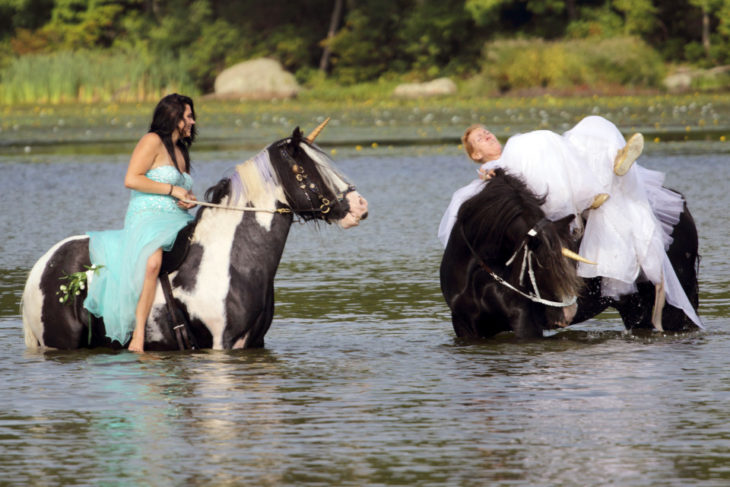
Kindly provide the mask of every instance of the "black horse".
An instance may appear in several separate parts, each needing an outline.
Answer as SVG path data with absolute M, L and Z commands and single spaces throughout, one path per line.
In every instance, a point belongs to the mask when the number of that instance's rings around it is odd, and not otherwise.
M 443 256 L 440 269 L 441 290 L 452 314 L 452 323 L 457 336 L 468 338 L 489 337 L 504 331 L 513 331 L 520 338 L 533 338 L 542 336 L 543 330 L 553 328 L 566 322 L 564 311 L 574 303 L 582 284 L 574 266 L 563 255 L 563 249 L 571 246 L 570 216 L 555 222 L 546 219 L 541 207 L 545 201 L 531 192 L 521 180 L 499 170 L 482 191 L 462 204 Z
M 539 303 L 524 294 L 533 294 L 531 281 L 524 278 L 524 271 L 514 263 L 519 263 L 530 243 L 535 244 L 536 237 L 524 238 L 524 229 L 544 217 L 539 207 L 543 200 L 534 195 L 518 180 L 500 171 L 481 192 L 463 204 L 452 232 L 441 265 L 441 283 L 443 294 L 452 312 L 452 322 L 458 337 L 489 337 L 499 332 L 513 330 L 520 337 L 542 336 L 542 330 L 567 325 L 560 320 L 563 303 Z M 560 301 L 572 289 L 578 295 L 577 311 L 569 323 L 574 324 L 588 320 L 610 307 L 617 308 L 627 330 L 653 329 L 652 314 L 655 297 L 654 285 L 640 275 L 636 283 L 637 292 L 615 299 L 601 296 L 601 278 L 580 279 L 580 285 L 565 288 L 564 282 L 571 283 L 573 275 L 566 271 L 551 276 L 551 267 L 562 269 L 569 262 L 560 255 L 554 243 L 550 253 L 543 257 L 538 254 L 539 246 L 534 251 L 540 266 L 534 266 L 538 291 Z M 673 241 L 666 253 L 695 311 L 699 303 L 697 271 L 699 261 L 697 229 L 685 200 L 684 210 L 672 233 Z M 678 308 L 665 303 L 661 324 L 665 331 L 690 331 L 698 329 L 697 325 Z M 580 242 L 573 241 L 567 230 L 567 221 L 562 220 L 554 224 L 561 244 L 569 248 L 578 248 Z M 496 238 L 505 226 L 513 230 L 511 239 Z M 484 244 L 481 251 L 479 246 L 481 241 L 490 241 L 491 249 Z M 509 266 L 505 264 L 516 251 L 516 257 Z M 510 283 L 512 288 L 500 284 L 500 278 Z M 523 275 L 523 286 L 515 281 Z M 496 276 L 486 271 L 489 266 Z M 527 245 L 521 248 L 523 240 Z
M 271 144 L 255 157 L 237 166 L 231 177 L 222 180 L 205 193 L 213 207 L 202 207 L 188 230 L 190 246 L 181 263 L 169 275 L 176 307 L 182 312 L 199 347 L 222 349 L 261 347 L 274 315 L 274 278 L 294 215 L 304 220 L 318 220 L 338 224 L 344 228 L 354 226 L 367 216 L 367 203 L 335 168 L 331 161 L 311 143 L 314 135 L 304 138 L 298 127 L 290 137 Z M 83 271 L 90 263 L 87 236 L 76 236 L 63 240 L 50 249 L 32 268 L 24 290 L 22 306 L 25 343 L 28 348 L 45 347 L 63 349 L 104 346 L 127 346 L 110 342 L 106 336 L 103 320 L 90 315 L 83 307 L 85 291 L 65 304 L 59 302 L 58 292 L 64 276 Z M 146 350 L 169 350 L 178 348 L 175 336 L 170 330 L 166 305 L 158 282 L 158 291 L 147 323 L 144 346 Z
M 578 309 L 571 323 L 578 323 L 588 320 L 610 307 L 615 308 L 619 313 L 627 330 L 653 329 L 652 315 L 655 299 L 655 286 L 641 275 L 636 283 L 637 291 L 632 294 L 624 295 L 617 299 L 601 296 L 601 277 L 585 280 L 585 287 L 578 301 Z M 698 249 L 698 234 L 695 223 L 682 193 L 672 190 L 683 198 L 683 211 L 678 222 L 674 227 L 671 235 L 673 240 L 667 251 L 667 255 L 691 305 L 697 312 L 699 305 L 699 290 L 697 274 L 700 260 Z M 699 328 L 682 310 L 667 303 L 664 305 L 661 322 L 663 330 L 673 332 L 695 331 Z

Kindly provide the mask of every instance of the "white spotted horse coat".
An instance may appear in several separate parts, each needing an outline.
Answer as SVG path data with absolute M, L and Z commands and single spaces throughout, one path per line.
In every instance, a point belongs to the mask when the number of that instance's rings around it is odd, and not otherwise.
M 321 151 L 311 144 L 297 128 L 290 137 L 271 144 L 255 157 L 235 167 L 233 174 L 207 190 L 206 195 L 217 207 L 202 207 L 197 214 L 187 255 L 178 269 L 170 273 L 175 303 L 189 321 L 195 340 L 201 348 L 223 349 L 261 347 L 273 319 L 274 305 L 274 278 L 294 216 L 304 220 L 322 220 L 348 229 L 367 217 L 367 203 Z M 111 343 L 105 335 L 103 320 L 88 313 L 83 307 L 85 292 L 67 304 L 60 304 L 57 293 L 63 277 L 90 265 L 87 236 L 74 236 L 57 243 L 32 267 L 24 290 L 22 304 L 23 323 L 26 347 L 68 349 L 103 346 L 121 347 L 127 344 Z M 146 327 L 145 350 L 177 350 L 176 342 L 170 331 L 164 298 L 159 283 Z

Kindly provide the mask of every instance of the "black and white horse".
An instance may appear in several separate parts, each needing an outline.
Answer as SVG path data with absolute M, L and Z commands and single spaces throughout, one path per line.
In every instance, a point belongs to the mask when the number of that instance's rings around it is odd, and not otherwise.
M 540 206 L 545 201 L 533 194 L 520 179 L 510 176 L 500 169 L 483 190 L 462 204 L 442 258 L 440 276 L 442 293 L 452 313 L 452 323 L 457 336 L 467 338 L 485 338 L 504 331 L 513 331 L 519 338 L 534 338 L 542 336 L 544 330 L 563 324 L 571 318 L 564 310 L 572 309 L 581 286 L 575 267 L 563 256 L 571 244 L 570 225 L 573 216 L 554 222 L 547 220 Z
M 462 205 L 443 256 L 441 267 L 441 288 L 452 313 L 452 322 L 457 336 L 471 338 L 488 337 L 502 331 L 514 331 L 517 336 L 527 338 L 542 336 L 543 330 L 583 322 L 612 307 L 618 310 L 627 330 L 653 329 L 652 316 L 655 297 L 654 284 L 640 277 L 636 283 L 637 291 L 617 299 L 602 297 L 600 278 L 582 280 L 576 276 L 573 265 L 561 256 L 560 245 L 576 249 L 580 243 L 573 241 L 568 230 L 569 220 L 545 223 L 540 205 L 544 201 L 537 197 L 518 179 L 499 171 L 482 191 Z M 697 274 L 698 260 L 698 237 L 695 224 L 685 201 L 684 210 L 672 233 L 673 241 L 666 253 L 694 310 L 698 310 L 699 298 Z M 680 309 L 665 303 L 662 315 L 662 328 L 666 331 L 694 331 L 699 327 Z M 577 297 L 577 309 L 568 308 L 571 294 Z M 528 263 L 532 260 L 533 278 L 528 278 L 529 270 L 522 262 Z
M 205 193 L 212 206 L 199 209 L 190 231 L 190 246 L 180 265 L 169 274 L 175 304 L 184 315 L 199 347 L 221 349 L 262 347 L 274 313 L 274 278 L 294 216 L 304 220 L 319 220 L 349 228 L 367 216 L 367 203 L 335 168 L 331 161 L 319 150 L 296 128 L 291 137 L 272 143 L 255 157 L 237 166 L 231 177 L 222 180 Z M 26 347 L 34 348 L 74 349 L 84 347 L 109 346 L 118 347 L 127 345 L 112 343 L 106 338 L 103 320 L 90 315 L 83 307 L 85 292 L 65 304 L 59 302 L 57 293 L 63 277 L 84 270 L 89 264 L 88 236 L 74 236 L 57 243 L 36 263 L 30 272 L 22 298 L 23 323 Z M 164 297 L 159 284 L 146 327 L 145 350 L 168 350 L 179 348 L 170 329 Z

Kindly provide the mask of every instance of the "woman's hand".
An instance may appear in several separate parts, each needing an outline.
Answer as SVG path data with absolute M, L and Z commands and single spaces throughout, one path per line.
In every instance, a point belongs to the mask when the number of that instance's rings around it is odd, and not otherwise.
M 479 175 L 480 179 L 484 180 L 488 180 L 495 176 L 495 171 L 492 169 L 487 170 L 479 168 L 481 169 L 477 170 L 479 171 Z
M 178 207 L 184 210 L 188 210 L 192 208 L 197 205 L 194 203 L 188 203 L 181 200 L 197 201 L 197 199 L 193 193 L 186 190 L 182 187 L 174 186 L 172 192 L 172 196 L 178 200 L 177 203 Z

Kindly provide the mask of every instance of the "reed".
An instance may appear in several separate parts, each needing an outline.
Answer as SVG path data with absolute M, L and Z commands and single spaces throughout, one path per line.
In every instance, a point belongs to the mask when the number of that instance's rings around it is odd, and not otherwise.
M 194 84 L 179 60 L 171 59 L 146 60 L 139 56 L 123 53 L 112 54 L 99 51 L 69 51 L 50 54 L 28 55 L 14 59 L 0 74 L 0 103 L 8 104 L 27 103 L 55 104 L 73 102 L 139 102 L 156 100 L 165 94 L 174 91 L 197 94 Z

